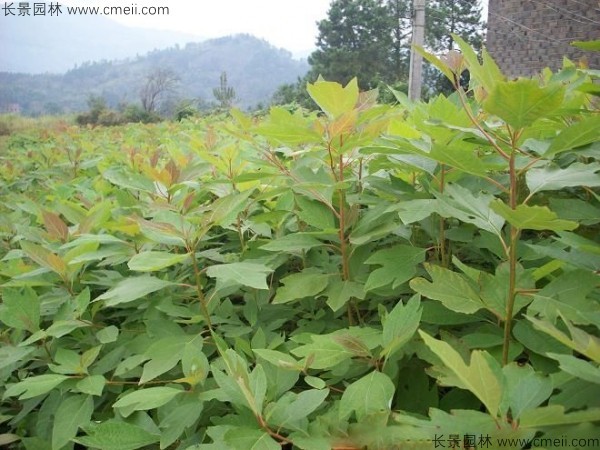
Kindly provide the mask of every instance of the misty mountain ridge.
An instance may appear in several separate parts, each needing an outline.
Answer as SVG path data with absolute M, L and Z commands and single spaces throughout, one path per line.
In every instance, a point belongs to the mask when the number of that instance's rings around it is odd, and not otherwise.
M 91 15 L 69 15 L 63 14 L 55 16 L 5 16 L 0 18 L 0 41 L 3 47 L 0 57 L 0 71 L 35 74 L 46 73 L 63 73 L 85 62 L 122 59 L 173 46 L 177 44 L 182 45 L 188 42 L 201 41 L 203 37 L 178 32 L 126 26 L 106 17 Z
M 0 112 L 14 111 L 34 115 L 78 112 L 87 109 L 87 99 L 92 95 L 104 97 L 110 106 L 126 103 L 139 103 L 139 93 L 148 76 L 158 69 L 171 71 L 179 80 L 175 97 L 181 99 L 195 99 L 205 103 L 214 101 L 213 89 L 219 86 L 220 75 L 226 71 L 228 83 L 236 92 L 236 107 L 249 108 L 269 101 L 275 90 L 282 84 L 296 81 L 308 71 L 307 61 L 294 59 L 289 51 L 276 48 L 264 40 L 245 34 L 231 36 L 171 47 L 124 59 L 85 62 L 63 74 L 31 74 L 0 72 Z

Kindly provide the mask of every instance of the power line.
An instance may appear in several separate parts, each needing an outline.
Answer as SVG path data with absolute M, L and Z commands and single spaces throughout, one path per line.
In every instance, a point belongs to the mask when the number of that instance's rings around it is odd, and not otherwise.
M 566 9 L 555 5 L 551 5 L 546 2 L 542 2 L 537 0 L 529 0 L 542 5 L 549 9 L 559 13 L 562 12 L 567 14 L 573 17 L 572 20 L 584 24 L 589 22 L 595 24 L 600 25 L 600 22 L 587 17 L 577 13 L 577 12 Z M 582 20 L 573 19 L 576 17 L 584 20 Z
M 523 40 L 541 41 L 545 40 L 560 43 L 561 41 L 557 39 L 551 37 L 537 30 L 528 27 L 514 20 L 495 12 L 490 11 L 489 15 L 495 16 L 504 21 L 512 24 L 528 32 L 534 33 L 539 35 L 544 39 L 532 39 L 529 37 L 525 37 L 524 35 L 520 35 L 513 30 L 511 30 L 511 33 L 519 37 Z
M 589 8 L 590 6 L 590 5 L 581 1 L 577 0 L 567 0 L 572 2 Z M 594 8 L 596 7 L 592 8 L 596 11 L 600 12 L 600 7 L 598 8 Z M 600 6 L 600 3 L 599 4 Z

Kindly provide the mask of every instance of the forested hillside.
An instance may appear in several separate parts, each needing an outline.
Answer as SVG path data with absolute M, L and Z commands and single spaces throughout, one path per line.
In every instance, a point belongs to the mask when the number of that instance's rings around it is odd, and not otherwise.
M 275 48 L 265 41 L 248 35 L 238 35 L 188 44 L 182 48 L 177 46 L 164 50 L 160 50 L 132 59 L 84 64 L 62 75 L 48 74 L 35 75 L 0 73 L 0 110 L 12 104 L 18 104 L 22 113 L 27 114 L 65 113 L 84 110 L 90 95 L 103 96 L 112 107 L 122 103 L 139 102 L 139 93 L 147 77 L 157 69 L 172 71 L 179 80 L 173 98 L 188 99 L 198 99 L 202 102 L 213 102 L 213 89 L 219 86 L 219 78 L 222 72 L 226 72 L 230 86 L 235 88 L 238 107 L 247 108 L 268 100 L 277 87 L 283 83 L 294 81 L 308 70 L 307 62 L 294 60 L 290 52 Z

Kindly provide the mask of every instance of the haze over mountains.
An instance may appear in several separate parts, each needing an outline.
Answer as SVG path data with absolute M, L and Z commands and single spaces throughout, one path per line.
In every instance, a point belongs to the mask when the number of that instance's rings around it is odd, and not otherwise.
M 307 61 L 294 59 L 289 51 L 275 48 L 265 41 L 248 35 L 239 35 L 207 40 L 200 42 L 198 37 L 181 33 L 128 27 L 100 16 L 47 16 L 43 17 L 0 17 L 0 41 L 3 47 L 0 53 L 0 111 L 17 110 L 25 114 L 66 113 L 86 110 L 89 95 L 101 95 L 112 105 L 139 102 L 138 94 L 147 76 L 156 69 L 172 70 L 180 80 L 176 94 L 177 98 L 198 99 L 204 102 L 214 100 L 212 90 L 218 86 L 221 73 L 226 71 L 229 84 L 236 90 L 238 107 L 246 108 L 267 102 L 280 84 L 294 81 L 308 70 Z
M 167 48 L 176 44 L 182 45 L 188 42 L 201 41 L 202 37 L 177 32 L 128 27 L 102 16 L 70 15 L 46 16 L 10 16 L 0 17 L 0 40 L 2 47 L 0 54 L 0 71 L 36 74 L 49 72 L 54 73 L 63 73 L 86 61 L 113 60 L 134 57 L 138 54 L 144 54 L 155 49 Z

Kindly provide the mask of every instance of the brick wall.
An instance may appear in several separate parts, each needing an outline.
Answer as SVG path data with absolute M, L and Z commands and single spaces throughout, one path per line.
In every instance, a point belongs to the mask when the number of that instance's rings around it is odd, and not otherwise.
M 488 19 L 487 48 L 505 74 L 510 77 L 534 75 L 546 67 L 556 70 L 561 67 L 563 55 L 576 61 L 585 56 L 591 68 L 600 69 L 600 52 L 584 52 L 568 45 L 574 40 L 600 40 L 600 0 L 489 0 Z

